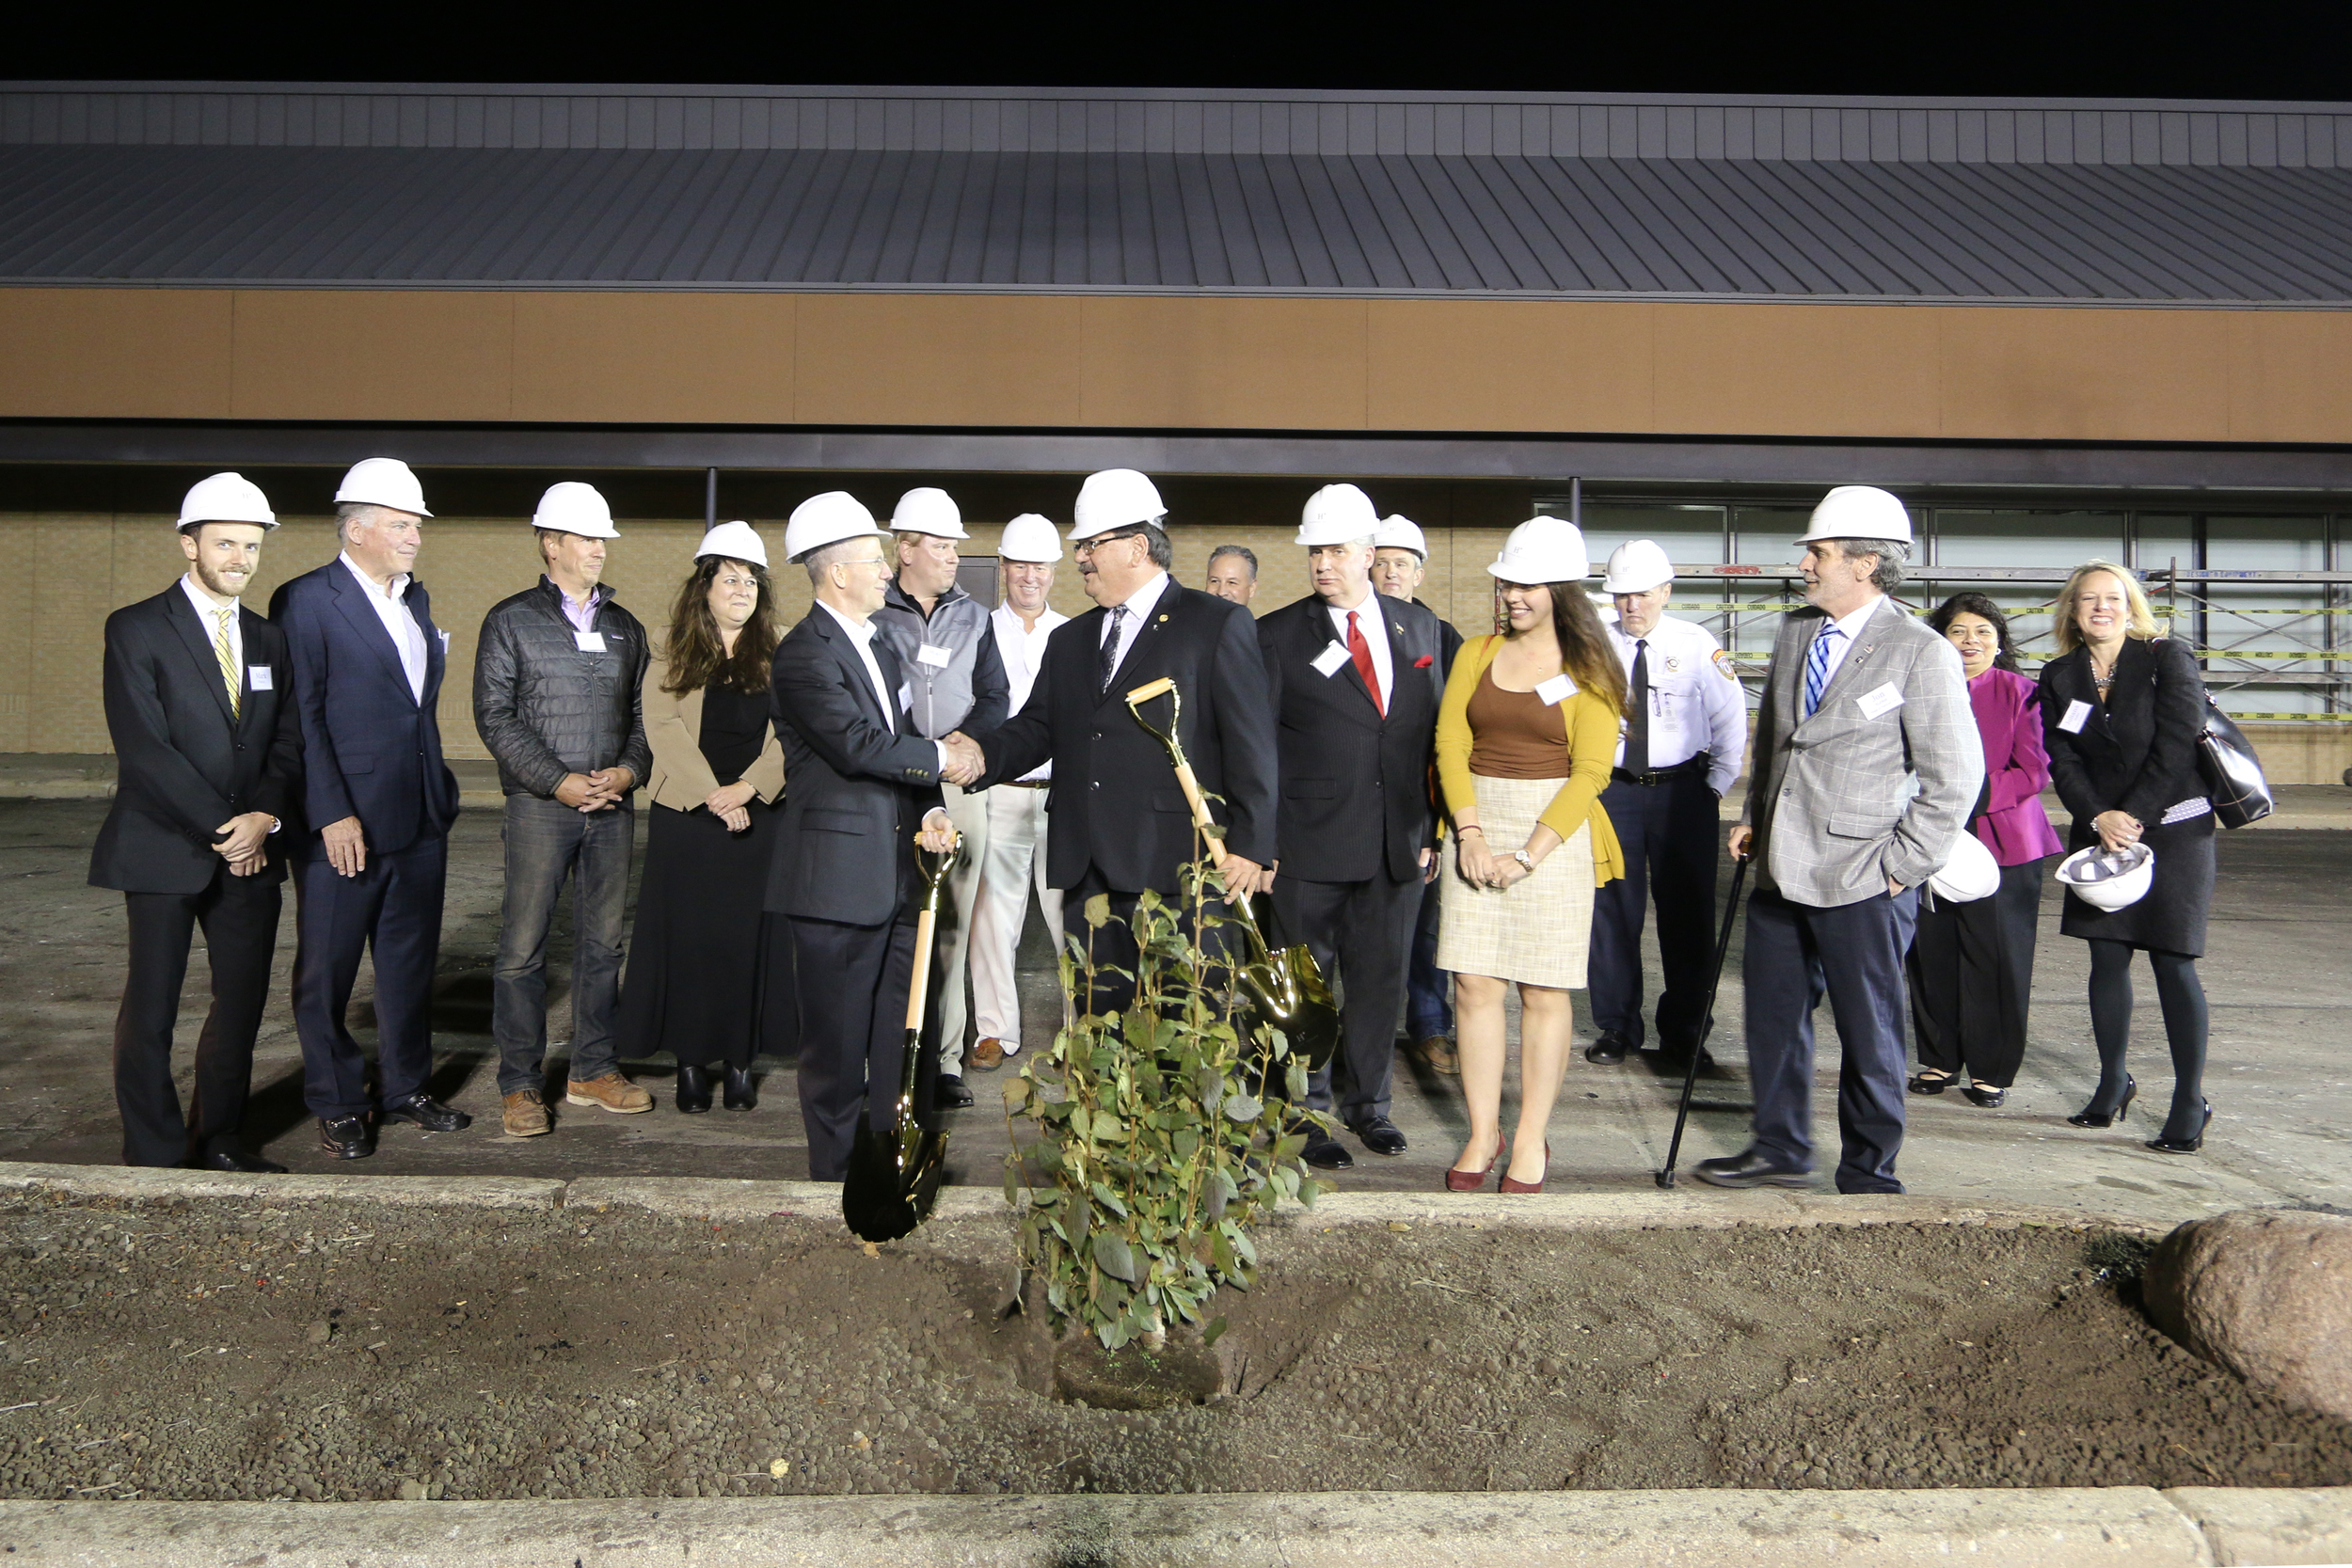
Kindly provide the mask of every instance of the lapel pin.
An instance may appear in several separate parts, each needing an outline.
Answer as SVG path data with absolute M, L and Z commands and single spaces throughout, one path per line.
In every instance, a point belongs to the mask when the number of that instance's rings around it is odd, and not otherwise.
M 1157 616 L 1157 622 L 1163 624 L 1167 622 L 1169 618 L 1168 614 L 1164 612 Z

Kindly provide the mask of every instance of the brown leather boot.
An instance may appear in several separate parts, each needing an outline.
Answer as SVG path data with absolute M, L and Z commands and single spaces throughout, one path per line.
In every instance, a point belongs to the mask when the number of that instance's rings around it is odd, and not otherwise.
M 538 1091 L 526 1089 L 502 1096 L 502 1130 L 511 1136 L 525 1137 L 548 1134 L 551 1130 L 551 1117 Z
M 994 1037 L 980 1037 L 967 1055 L 966 1063 L 968 1067 L 981 1070 L 993 1070 L 1001 1066 L 1005 1058 L 1004 1041 Z

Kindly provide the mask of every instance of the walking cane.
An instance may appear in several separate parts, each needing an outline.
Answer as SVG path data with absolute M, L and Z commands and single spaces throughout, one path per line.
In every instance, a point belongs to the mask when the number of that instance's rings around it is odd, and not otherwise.
M 876 1131 L 868 1115 L 860 1117 L 843 1188 L 844 1219 L 852 1233 L 872 1243 L 910 1235 L 930 1213 L 945 1174 L 946 1132 L 927 1130 L 917 1125 L 914 1100 L 919 1066 L 929 1046 L 925 1029 L 933 941 L 945 877 L 959 850 L 937 855 L 917 851 L 926 884 L 926 897 L 918 915 L 914 963 L 905 1026 L 902 1075 L 890 1129 Z
M 1735 860 L 1735 875 L 1715 949 L 1713 968 L 1708 990 L 1701 1030 L 1692 1048 L 1666 1164 L 1653 1175 L 1661 1189 L 1674 1188 L 1677 1181 L 1676 1165 L 1692 1098 L 1698 1068 L 1714 1024 L 1714 1007 L 1734 924 L 1738 915 L 1741 889 L 1752 856 L 1741 856 Z

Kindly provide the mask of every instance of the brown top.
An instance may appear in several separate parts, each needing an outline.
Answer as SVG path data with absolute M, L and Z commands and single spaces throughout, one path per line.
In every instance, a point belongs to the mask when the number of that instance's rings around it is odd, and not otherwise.
M 1510 691 L 1496 685 L 1489 666 L 1471 694 L 1466 710 L 1472 736 L 1469 768 L 1472 774 L 1500 778 L 1529 779 L 1566 779 L 1573 770 L 1567 731 L 1558 709 L 1533 692 Z

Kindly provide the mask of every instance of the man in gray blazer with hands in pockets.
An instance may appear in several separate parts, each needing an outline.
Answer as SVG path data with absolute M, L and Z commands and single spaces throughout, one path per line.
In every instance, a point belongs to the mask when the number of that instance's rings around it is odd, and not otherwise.
M 1895 496 L 1869 486 L 1837 486 L 1819 504 L 1802 539 L 1807 609 L 1788 614 L 1778 633 L 1757 721 L 1746 808 L 1728 846 L 1735 857 L 1756 856 L 1757 884 L 1749 905 L 1743 973 L 1747 1047 L 1755 1106 L 1751 1146 L 1740 1154 L 1700 1162 L 1694 1174 L 1720 1187 L 1811 1186 L 1814 1163 L 1810 1121 L 1814 1010 L 1826 990 L 1843 1046 L 1837 1107 L 1842 1148 L 1835 1182 L 1840 1193 L 1902 1193 L 1894 1169 L 1904 1129 L 1904 958 L 1912 939 L 1918 885 L 1944 865 L 1976 802 L 1984 776 L 1982 751 L 1957 654 L 1948 642 L 1885 595 L 1900 583 L 1913 537 L 1908 515 Z

